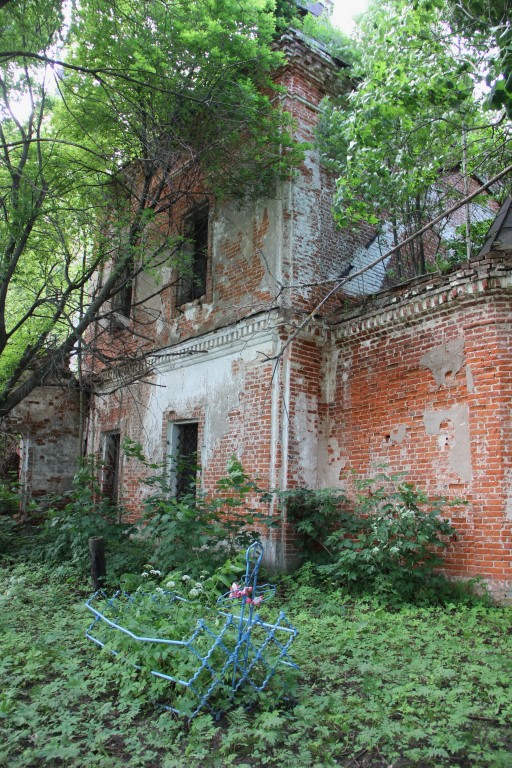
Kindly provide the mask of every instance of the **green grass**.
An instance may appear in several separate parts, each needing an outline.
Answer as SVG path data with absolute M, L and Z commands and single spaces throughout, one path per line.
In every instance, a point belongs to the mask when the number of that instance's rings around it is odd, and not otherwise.
M 512 767 L 512 610 L 482 604 L 419 608 L 408 606 L 391 611 L 368 599 L 352 599 L 340 592 L 324 592 L 307 585 L 280 591 L 274 601 L 301 630 L 291 654 L 302 667 L 290 700 L 276 704 L 273 694 L 265 695 L 249 710 L 240 705 L 218 721 L 201 714 L 190 724 L 154 706 L 146 679 L 102 652 L 83 636 L 91 617 L 82 606 L 89 586 L 70 568 L 52 569 L 29 561 L 0 568 L 0 766 L 15 768 L 40 766 L 90 768 L 257 767 L 345 766 L 349 768 L 485 766 Z

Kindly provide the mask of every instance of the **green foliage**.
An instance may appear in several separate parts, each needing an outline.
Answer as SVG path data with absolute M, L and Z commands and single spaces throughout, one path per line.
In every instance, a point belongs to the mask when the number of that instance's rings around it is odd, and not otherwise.
M 486 85 L 491 88 L 486 98 L 488 105 L 492 108 L 500 110 L 505 109 L 508 119 L 512 119 L 512 33 L 510 25 L 512 6 L 509 0 L 494 0 L 490 3 L 485 0 L 463 0 L 459 2 L 448 0 L 447 9 L 452 15 L 447 17 L 460 35 L 471 45 L 478 45 L 482 53 L 482 69 L 486 74 Z
M 465 165 L 465 172 L 492 175 L 510 161 L 509 125 L 490 126 L 488 113 L 483 110 L 477 87 L 481 77 L 479 50 L 462 44 L 447 22 L 445 4 L 422 0 L 414 4 L 401 0 L 374 0 L 360 22 L 359 41 L 360 59 L 354 64 L 355 90 L 338 103 L 326 102 L 318 134 L 320 148 L 326 163 L 338 176 L 334 205 L 335 216 L 342 227 L 355 227 L 361 220 L 377 225 L 387 221 L 392 229 L 393 245 L 412 234 L 448 207 L 461 192 L 438 184 L 444 175 Z M 403 277 L 427 271 L 429 254 L 425 242 L 419 237 L 396 255 L 395 262 L 403 262 Z
M 248 477 L 238 459 L 234 456 L 228 463 L 226 476 L 217 482 L 214 496 L 207 496 L 194 487 L 187 493 L 178 498 L 174 496 L 167 468 L 149 465 L 156 473 L 143 480 L 143 484 L 151 490 L 151 494 L 144 499 L 144 514 L 140 533 L 153 548 L 153 559 L 161 569 L 187 568 L 189 573 L 197 574 L 207 567 L 209 571 L 237 554 L 260 536 L 256 526 L 267 528 L 270 523 L 268 514 L 263 506 L 254 508 L 248 505 L 265 496 L 256 483 Z M 139 445 L 133 449 L 141 457 Z
M 296 25 L 299 21 L 298 10 L 296 0 L 275 0 L 274 12 L 276 17 L 276 32 L 281 33 L 291 25 Z
M 443 240 L 443 252 L 436 257 L 436 268 L 443 272 L 445 272 L 467 261 L 466 228 L 464 224 L 456 228 L 455 237 Z M 470 228 L 471 236 L 471 252 L 476 255 L 483 245 L 489 230 L 489 221 L 485 220 L 478 222 L 472 223 Z
M 293 653 L 302 670 L 293 701 L 274 703 L 272 695 L 261 695 L 249 711 L 241 706 L 218 721 L 205 713 L 189 724 L 155 708 L 146 676 L 113 661 L 110 654 L 98 652 L 83 636 L 91 617 L 82 606 L 85 594 L 79 574 L 67 566 L 56 569 L 19 562 L 16 567 L 0 568 L 0 765 L 9 768 L 64 765 L 68 768 L 181 768 L 185 765 L 217 768 L 222 765 L 312 768 L 316 766 L 435 768 L 474 766 L 481 768 L 509 768 L 512 725 L 510 668 L 512 660 L 511 610 L 477 602 L 471 606 L 452 603 L 443 608 L 405 606 L 392 611 L 371 598 L 355 599 L 340 590 L 318 589 L 300 575 L 287 580 L 288 599 L 282 607 L 300 630 Z
M 442 564 L 440 549 L 446 546 L 448 537 L 455 535 L 455 531 L 447 520 L 440 516 L 448 503 L 445 499 L 431 499 L 421 490 L 404 481 L 398 476 L 379 474 L 375 478 L 355 481 L 358 493 L 356 502 L 351 513 L 346 513 L 341 527 L 330 533 L 326 538 L 326 545 L 332 553 L 332 561 L 320 567 L 321 572 L 343 583 L 351 583 L 364 590 L 379 594 L 389 594 L 401 599 L 413 599 L 433 578 L 434 569 Z
M 127 2 L 123 14 L 113 14 L 111 4 L 97 1 L 91 6 L 87 3 L 77 10 L 71 32 L 73 45 L 70 63 L 80 66 L 85 61 L 90 69 L 107 68 L 109 72 L 121 73 L 107 99 L 98 98 L 98 78 L 78 73 L 67 78 L 66 89 L 77 111 L 76 130 L 82 132 L 85 127 L 97 150 L 98 145 L 114 159 L 118 168 L 139 158 L 149 158 L 166 168 L 178 161 L 185 151 L 198 158 L 209 194 L 241 201 L 251 195 L 273 192 L 276 176 L 286 172 L 296 149 L 288 130 L 290 122 L 261 91 L 263 87 L 274 91 L 269 74 L 281 61 L 281 56 L 270 48 L 277 21 L 267 0 L 217 0 L 213 2 L 176 0 L 170 9 L 166 4 L 153 3 L 142 10 L 137 2 Z M 116 117 L 113 122 L 112 100 Z M 131 82 L 122 81 L 127 74 Z
M 129 592 L 141 591 L 145 593 L 157 593 L 164 589 L 170 591 L 179 598 L 203 605 L 208 609 L 213 609 L 218 598 L 229 590 L 233 581 L 237 581 L 246 568 L 245 551 L 241 551 L 233 558 L 226 560 L 212 572 L 204 570 L 199 573 L 198 580 L 181 570 L 174 570 L 164 575 L 159 569 L 147 564 L 144 571 L 140 574 L 128 574 L 129 580 L 122 579 L 122 588 Z
M 345 515 L 339 507 L 347 500 L 344 492 L 338 489 L 325 489 L 315 490 L 307 488 L 295 488 L 278 494 L 280 504 L 284 507 L 287 521 L 292 523 L 295 530 L 299 535 L 299 545 L 302 555 L 310 561 L 319 562 L 324 562 L 332 557 L 332 554 L 326 546 L 326 538 L 335 525 L 339 525 Z
M 354 478 L 357 495 L 355 501 L 348 501 L 343 491 L 332 489 L 314 490 L 299 488 L 281 494 L 280 499 L 286 510 L 287 519 L 292 522 L 300 537 L 299 544 L 303 558 L 310 564 L 316 563 L 316 572 L 333 583 L 346 585 L 354 592 L 370 593 L 399 600 L 423 600 L 427 593 L 429 598 L 440 599 L 446 582 L 433 571 L 442 564 L 441 550 L 455 531 L 442 514 L 447 505 L 457 503 L 439 499 L 431 499 L 421 490 L 404 481 L 400 475 L 390 476 L 382 473 L 371 479 Z
M 44 500 L 47 506 L 44 536 L 40 545 L 44 560 L 55 565 L 69 561 L 85 573 L 89 567 L 88 539 L 98 535 L 105 539 L 108 583 L 115 585 L 121 581 L 126 589 L 139 587 L 141 580 L 133 574 L 141 570 L 144 563 L 151 561 L 151 567 L 169 571 L 180 567 L 196 577 L 206 569 L 210 571 L 226 563 L 228 570 L 232 559 L 259 537 L 261 528 L 266 529 L 271 524 L 264 503 L 254 509 L 248 505 L 259 498 L 266 498 L 256 482 L 250 479 L 235 456 L 228 464 L 226 477 L 219 479 L 214 497 L 208 497 L 192 487 L 188 493 L 176 498 L 173 494 L 166 466 L 148 464 L 139 445 L 127 439 L 123 445 L 127 457 L 140 461 L 146 471 L 154 472 L 140 482 L 151 490 L 144 500 L 141 520 L 136 524 L 123 522 L 124 509 L 103 495 L 98 479 L 102 469 L 92 456 L 86 458 L 74 479 L 73 488 L 65 495 Z
M 276 180 L 287 177 L 304 155 L 292 136 L 292 119 L 280 109 L 270 74 L 283 60 L 272 46 L 277 26 L 272 4 L 264 0 L 205 0 L 141 3 L 131 0 L 113 5 L 102 0 L 91 0 L 65 5 L 72 19 L 65 18 L 62 3 L 55 0 L 25 0 L 3 7 L 0 46 L 5 53 L 0 68 L 0 374 L 0 411 L 7 414 L 32 388 L 64 367 L 68 356 L 78 354 L 78 340 L 99 314 L 111 312 L 110 301 L 122 283 L 131 285 L 138 273 L 176 265 L 180 252 L 174 236 L 180 222 L 173 220 L 173 205 L 201 197 L 227 198 L 240 205 L 260 194 L 275 194 Z M 172 173 L 186 158 L 187 174 Z M 92 277 L 112 262 L 98 282 Z
M 10 549 L 11 544 L 15 534 L 16 523 L 12 518 L 4 515 L 0 515 L 0 554 L 2 554 Z
M 137 535 L 137 528 L 133 525 L 122 522 L 122 510 L 102 494 L 98 481 L 98 474 L 101 469 L 92 457 L 87 457 L 74 478 L 72 489 L 61 497 L 57 497 L 50 500 L 53 505 L 46 511 L 45 535 L 42 544 L 44 560 L 54 565 L 69 562 L 76 566 L 85 574 L 89 568 L 90 560 L 88 545 L 89 537 L 100 536 L 105 539 L 108 578 L 113 584 L 123 571 L 136 569 L 148 556 L 147 548 Z
M 116 654 L 116 662 L 121 661 L 138 667 L 144 674 L 153 671 L 187 682 L 193 679 L 193 690 L 182 684 L 175 684 L 153 676 L 144 690 L 145 699 L 168 704 L 191 716 L 199 705 L 202 696 L 207 696 L 209 705 L 217 712 L 231 706 L 232 666 L 225 672 L 226 652 L 232 653 L 238 641 L 238 621 L 228 625 L 222 635 L 222 645 L 215 644 L 210 631 L 217 632 L 225 626 L 228 613 L 236 615 L 240 607 L 238 602 L 223 607 L 223 614 L 218 611 L 217 600 L 245 570 L 245 552 L 233 561 L 227 561 L 210 575 L 203 571 L 198 581 L 186 573 L 175 571 L 163 576 L 160 570 L 147 566 L 134 590 L 133 574 L 131 578 L 130 595 L 120 594 L 114 599 L 96 597 L 94 606 L 109 619 L 135 635 L 179 642 L 174 645 L 135 641 L 128 635 L 118 631 L 113 632 L 105 622 L 95 624 L 93 635 Z M 208 694 L 213 678 L 210 670 L 214 670 L 218 683 L 213 697 Z M 253 682 L 257 679 L 259 664 L 255 658 L 252 676 Z M 121 683 L 125 689 L 132 687 L 131 680 L 124 678 Z M 200 657 L 208 659 L 208 667 L 201 669 Z M 266 654 L 267 663 L 271 661 L 272 644 Z M 260 670 L 265 678 L 268 670 L 264 664 Z M 248 692 L 241 698 L 247 703 L 254 695 L 247 697 Z M 259 631 L 256 626 L 254 641 Z M 203 620 L 209 629 L 203 628 Z M 273 690 L 276 695 L 279 686 Z
M 17 480 L 12 478 L 9 482 L 0 482 L 0 555 L 9 552 L 13 545 L 16 535 L 16 530 L 17 526 L 15 517 L 20 511 L 20 504 L 21 502 Z
M 304 33 L 308 37 L 318 41 L 323 45 L 332 56 L 339 59 L 344 63 L 352 66 L 358 61 L 360 56 L 358 47 L 355 41 L 338 28 L 333 26 L 329 18 L 325 16 L 316 17 L 311 14 L 307 14 L 298 26 Z
M 0 516 L 10 515 L 11 516 L 20 511 L 20 497 L 15 483 L 2 483 L 0 486 Z

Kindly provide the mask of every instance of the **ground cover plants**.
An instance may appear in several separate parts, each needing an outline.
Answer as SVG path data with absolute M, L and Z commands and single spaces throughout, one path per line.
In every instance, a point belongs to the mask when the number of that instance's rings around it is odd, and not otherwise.
M 434 571 L 441 547 L 454 533 L 441 515 L 442 500 L 431 500 L 402 479 L 381 475 L 359 485 L 355 508 L 350 509 L 341 493 L 301 490 L 280 496 L 302 539 L 305 564 L 296 574 L 278 577 L 276 597 L 257 608 L 265 621 L 273 622 L 281 609 L 300 632 L 289 653 L 301 670 L 283 670 L 262 693 L 243 688 L 232 702 L 225 695 L 214 702 L 218 716 L 202 711 L 191 721 L 159 706 L 163 702 L 172 705 L 178 686 L 147 674 L 155 665 L 172 663 L 151 645 L 146 653 L 105 634 L 103 650 L 84 637 L 92 619 L 84 604 L 92 591 L 84 560 L 88 536 L 102 526 L 112 567 L 106 586 L 110 594 L 118 587 L 141 598 L 120 608 L 126 625 L 151 637 L 183 638 L 204 618 L 214 627 L 217 595 L 234 588 L 245 568 L 243 549 L 255 536 L 243 526 L 246 519 L 259 520 L 249 501 L 259 489 L 234 459 L 212 502 L 198 496 L 173 501 L 157 479 L 146 504 L 146 531 L 120 523 L 120 514 L 99 497 L 90 466 L 83 469 L 71 494 L 48 510 L 46 527 L 12 525 L 0 544 L 0 766 L 7 768 L 122 768 L 212 768 L 234 765 L 240 768 L 342 766 L 346 768 L 509 768 L 512 749 L 512 608 L 501 607 L 461 586 L 451 585 Z M 190 601 L 167 615 L 168 590 Z M 190 673 L 190 658 L 184 658 L 176 676 Z M 230 515 L 223 529 L 226 508 Z
M 451 766 L 499 768 L 509 766 L 512 743 L 512 717 L 510 669 L 512 664 L 511 610 L 453 592 L 451 602 L 435 606 L 389 608 L 385 601 L 367 597 L 352 598 L 348 592 L 318 583 L 309 568 L 282 581 L 274 602 L 276 610 L 283 608 L 301 632 L 295 643 L 292 657 L 300 664 L 300 674 L 286 700 L 276 701 L 271 691 L 248 703 L 244 698 L 218 721 L 204 713 L 189 722 L 159 709 L 147 678 L 93 646 L 83 635 L 91 617 L 83 607 L 90 587 L 74 564 L 52 568 L 31 558 L 34 532 L 25 546 L 3 558 L 0 577 L 0 765 L 12 768 L 44 766 L 156 768 L 233 766 L 346 766 L 352 768 L 420 766 L 424 768 Z
M 43 499 L 41 514 L 45 523 L 42 537 L 37 541 L 41 558 L 50 564 L 73 563 L 85 574 L 89 568 L 88 539 L 94 536 L 103 536 L 106 550 L 108 583 L 113 587 L 117 586 L 126 574 L 123 586 L 139 586 L 143 564 L 152 561 L 165 571 L 180 567 L 196 577 L 203 571 L 205 559 L 210 570 L 214 570 L 258 539 L 262 530 L 266 531 L 274 524 L 268 513 L 268 497 L 246 473 L 235 456 L 228 461 L 225 476 L 217 481 L 214 495 L 206 495 L 193 485 L 177 498 L 172 491 L 166 465 L 148 463 L 139 445 L 127 439 L 123 445 L 126 456 L 139 462 L 144 476 L 140 483 L 145 493 L 140 518 L 136 523 L 125 522 L 125 509 L 102 494 L 100 481 L 102 466 L 92 457 L 85 457 L 76 475 L 71 490 L 61 496 Z M 266 500 L 258 507 L 252 508 L 251 503 L 261 498 Z M 2 528 L 0 528 L 0 553 L 2 549 Z

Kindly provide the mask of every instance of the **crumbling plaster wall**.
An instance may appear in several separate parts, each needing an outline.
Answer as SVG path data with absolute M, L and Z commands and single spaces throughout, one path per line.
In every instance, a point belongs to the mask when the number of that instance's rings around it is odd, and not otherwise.
M 280 433 L 281 376 L 271 359 L 275 356 L 279 343 L 275 313 L 265 313 L 245 322 L 183 342 L 154 358 L 154 371 L 151 381 L 122 387 L 109 395 L 106 385 L 104 394 L 94 399 L 89 447 L 101 453 L 101 438 L 110 431 L 119 430 L 122 440 L 126 437 L 141 444 L 147 458 L 154 463 L 166 460 L 168 422 L 196 421 L 199 426 L 199 446 L 202 485 L 205 491 L 213 490 L 216 480 L 225 475 L 228 459 L 235 454 L 242 460 L 246 471 L 259 478 L 265 487 L 274 487 L 278 484 Z M 121 470 L 122 500 L 134 518 L 140 514 L 140 505 L 144 492 L 137 479 L 142 475 L 140 462 L 123 456 Z
M 142 305 L 137 311 L 145 336 L 152 339 L 152 346 L 163 348 L 180 342 L 185 338 L 213 331 L 273 306 L 277 299 L 282 281 L 282 245 L 288 217 L 286 211 L 289 204 L 289 184 L 280 184 L 274 199 L 256 201 L 241 209 L 227 203 L 213 208 L 210 215 L 207 284 L 205 295 L 180 307 L 176 305 L 176 270 L 169 266 L 161 267 L 157 279 L 148 272 L 137 278 L 136 301 Z
M 285 348 L 290 328 L 278 311 L 261 314 L 229 327 L 184 341 L 154 357 L 154 371 L 151 381 L 119 387 L 114 383 L 115 392 L 94 398 L 90 431 L 90 449 L 102 454 L 102 443 L 109 432 L 119 431 L 122 440 L 127 437 L 142 445 L 146 458 L 157 463 L 165 460 L 167 451 L 168 425 L 189 421 L 197 422 L 201 471 L 200 478 L 203 491 L 212 492 L 218 479 L 225 475 L 227 462 L 234 454 L 242 461 L 244 468 L 264 489 L 293 487 L 299 485 L 314 487 L 318 481 L 318 436 L 323 427 L 325 412 L 320 390 L 320 362 L 326 333 L 315 324 Z M 147 472 L 138 460 L 122 456 L 120 470 L 121 500 L 133 520 L 140 516 L 144 497 L 148 492 L 140 481 Z M 267 556 L 275 564 L 285 568 L 296 555 L 293 533 L 286 525 L 266 537 Z
M 458 534 L 446 553 L 446 570 L 450 575 L 468 577 L 479 575 L 508 598 L 512 584 L 512 522 L 510 501 L 512 468 L 511 416 L 512 395 L 512 293 L 512 271 L 488 262 L 449 277 L 425 278 L 403 290 L 377 296 L 372 305 L 340 323 L 333 332 L 338 354 L 327 374 L 331 382 L 324 385 L 330 422 L 326 466 L 319 480 L 320 485 L 350 485 L 349 468 L 366 476 L 382 465 L 392 472 L 403 472 L 430 494 L 465 499 L 469 504 L 455 506 L 449 513 Z
M 191 419 L 198 423 L 203 487 L 211 490 L 234 452 L 241 458 L 247 471 L 270 487 L 345 485 L 349 467 L 367 475 L 375 464 L 386 464 L 390 471 L 403 471 L 430 493 L 466 498 L 470 505 L 453 507 L 450 515 L 460 535 L 447 552 L 446 571 L 457 576 L 481 575 L 506 592 L 510 584 L 512 473 L 510 271 L 488 262 L 451 276 L 420 279 L 403 288 L 378 295 L 332 324 L 328 317 L 348 298 L 338 291 L 289 345 L 290 336 L 327 292 L 332 281 L 349 266 L 358 247 L 366 246 L 375 232 L 367 226 L 342 235 L 335 230 L 330 209 L 333 180 L 321 166 L 316 152 L 310 151 L 293 179 L 279 188 L 274 199 L 258 201 L 241 211 L 232 206 L 212 207 L 206 296 L 176 308 L 172 271 L 162 271 L 162 288 L 143 308 L 153 373 L 152 381 L 119 387 L 119 382 L 105 381 L 104 396 L 94 399 L 89 445 L 100 451 L 101 435 L 114 430 L 142 444 L 148 458 L 159 462 L 166 454 L 167 423 Z M 322 96 L 347 88 L 331 58 L 304 45 L 296 35 L 289 35 L 283 47 L 287 62 L 276 80 L 287 89 L 282 104 L 297 120 L 297 137 L 309 142 L 313 137 Z M 124 458 L 121 469 L 122 496 L 133 517 L 141 513 L 140 463 Z M 273 555 L 284 566 L 293 551 L 293 533 L 285 525 Z M 157 287 L 146 274 L 137 285 L 137 300 L 154 293 Z
M 38 387 L 14 409 L 3 422 L 3 428 L 20 435 L 20 482 L 24 503 L 47 494 L 61 494 L 70 489 L 77 468 L 80 455 L 79 437 L 80 429 L 80 407 L 79 394 L 71 379 L 69 387 L 53 386 Z

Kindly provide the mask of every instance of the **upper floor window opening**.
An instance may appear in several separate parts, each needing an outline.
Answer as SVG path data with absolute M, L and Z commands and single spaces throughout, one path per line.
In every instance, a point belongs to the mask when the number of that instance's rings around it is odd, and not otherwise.
M 115 292 L 112 297 L 111 306 L 113 312 L 126 318 L 130 318 L 132 310 L 134 282 L 133 280 L 134 262 L 131 256 L 126 262 L 116 281 Z
M 182 269 L 177 285 L 176 304 L 180 306 L 201 297 L 206 293 L 208 258 L 208 235 L 209 207 L 207 202 L 196 209 L 185 219 L 184 234 L 185 241 L 180 249 L 183 258 Z

